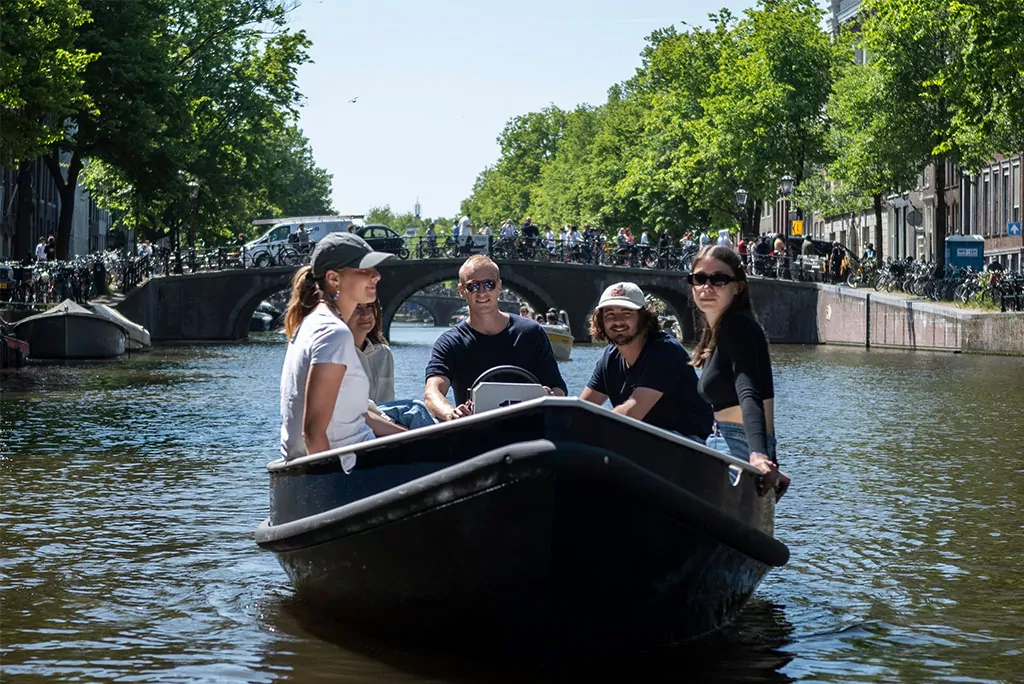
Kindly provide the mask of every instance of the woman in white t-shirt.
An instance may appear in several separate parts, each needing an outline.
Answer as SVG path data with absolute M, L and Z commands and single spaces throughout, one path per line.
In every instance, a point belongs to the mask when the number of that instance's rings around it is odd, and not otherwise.
M 281 377 L 281 454 L 287 460 L 403 431 L 403 427 L 367 412 L 369 397 L 369 380 L 356 351 L 352 332 L 345 323 L 358 305 L 376 301 L 376 286 L 381 277 L 375 266 L 392 255 L 374 251 L 362 238 L 352 233 L 334 232 L 318 242 L 311 258 L 311 266 L 300 268 L 293 279 L 291 297 L 285 316 L 285 331 L 289 341 Z M 355 465 L 355 455 L 349 455 L 341 463 L 347 472 Z

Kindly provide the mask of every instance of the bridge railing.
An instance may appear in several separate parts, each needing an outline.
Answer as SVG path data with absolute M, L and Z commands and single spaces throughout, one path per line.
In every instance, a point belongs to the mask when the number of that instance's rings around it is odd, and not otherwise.
M 260 269 L 270 267 L 296 267 L 308 263 L 314 245 L 291 243 L 275 247 L 234 245 L 188 248 L 176 252 L 158 247 L 150 253 L 132 255 L 110 251 L 78 258 L 73 265 L 48 261 L 48 265 L 14 264 L 17 275 L 6 288 L 0 288 L 0 301 L 46 302 L 66 291 L 59 284 L 63 282 L 89 284 L 70 287 L 83 299 L 112 288 L 126 293 L 149 277 L 235 269 Z M 433 237 L 406 237 L 397 245 L 394 237 L 372 247 L 409 259 L 453 259 L 475 254 L 488 254 L 497 260 L 594 265 L 689 272 L 698 247 L 614 244 L 599 240 L 582 241 L 577 244 L 537 237 L 472 236 L 456 241 L 449 235 Z M 751 253 L 742 257 L 749 275 L 789 280 L 832 283 L 880 288 L 879 276 L 885 274 L 885 266 L 876 269 L 873 261 L 844 264 L 837 270 L 827 257 Z M 930 277 L 927 270 L 897 282 L 885 281 L 884 286 L 940 301 L 957 301 L 957 292 L 963 289 L 963 276 Z M 1021 308 L 1024 304 L 1020 278 L 1010 278 L 991 299 L 1007 308 Z M 50 274 L 90 272 L 90 278 L 78 275 L 49 284 Z

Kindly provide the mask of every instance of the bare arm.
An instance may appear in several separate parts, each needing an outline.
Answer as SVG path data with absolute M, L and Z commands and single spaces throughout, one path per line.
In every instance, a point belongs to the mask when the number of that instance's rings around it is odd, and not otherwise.
M 382 437 L 407 431 L 408 428 L 387 419 L 372 411 L 368 411 L 365 415 L 366 421 L 368 425 L 374 433 L 376 437 Z
M 308 454 L 325 451 L 330 448 L 326 430 L 330 422 L 347 367 L 343 364 L 324 363 L 311 365 L 307 377 L 303 417 L 303 434 Z
M 580 394 L 580 399 L 599 405 L 603 405 L 608 398 L 608 396 L 589 387 L 585 387 Z
M 471 413 L 469 402 L 454 408 L 447 400 L 446 396 L 451 384 L 449 379 L 445 376 L 431 376 L 426 382 L 424 397 L 424 402 L 433 416 L 442 421 L 446 421 L 472 414 Z
M 646 387 L 637 387 L 625 402 L 613 408 L 614 412 L 642 421 L 658 400 L 663 396 L 663 392 Z

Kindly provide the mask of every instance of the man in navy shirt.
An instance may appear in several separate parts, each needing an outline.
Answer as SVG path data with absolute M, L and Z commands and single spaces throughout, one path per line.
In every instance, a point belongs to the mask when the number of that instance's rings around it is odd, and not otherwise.
M 424 401 L 432 414 L 442 422 L 472 414 L 469 396 L 472 383 L 485 371 L 499 365 L 515 365 L 533 373 L 551 395 L 566 396 L 566 385 L 561 376 L 547 335 L 538 323 L 527 318 L 502 312 L 498 302 L 501 291 L 501 281 L 497 264 L 487 256 L 477 255 L 468 258 L 460 269 L 458 290 L 467 303 L 469 315 L 466 320 L 443 333 L 435 342 L 427 368 Z M 453 388 L 456 406 L 452 406 L 445 398 L 449 388 Z
M 580 398 L 599 405 L 610 399 L 613 411 L 704 442 L 712 429 L 713 417 L 712 408 L 698 395 L 696 371 L 689 365 L 690 357 L 680 343 L 662 331 L 656 313 L 647 308 L 643 291 L 635 283 L 623 282 L 612 285 L 605 290 L 591 319 L 590 334 L 597 341 L 610 341 Z

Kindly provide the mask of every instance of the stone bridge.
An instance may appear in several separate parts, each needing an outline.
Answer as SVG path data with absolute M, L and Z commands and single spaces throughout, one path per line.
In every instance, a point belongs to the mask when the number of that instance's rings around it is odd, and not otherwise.
M 131 319 L 147 327 L 155 341 L 227 341 L 247 338 L 250 318 L 261 301 L 276 292 L 289 287 L 295 268 L 277 268 L 217 271 L 152 278 L 128 294 L 117 308 Z M 692 337 L 693 325 L 689 292 L 682 272 L 590 265 L 498 260 L 504 287 L 515 292 L 537 312 L 553 308 L 567 311 L 575 340 L 588 341 L 588 320 L 604 288 L 621 280 L 636 282 L 646 293 L 658 297 L 676 311 L 686 338 Z M 765 324 L 774 342 L 805 341 L 815 328 L 816 292 L 799 283 L 759 279 L 751 284 L 760 317 L 773 319 Z M 463 259 L 397 260 L 386 260 L 379 268 L 383 276 L 377 289 L 384 313 L 384 333 L 388 335 L 392 318 L 400 305 L 426 286 L 456 279 Z M 797 307 L 794 298 L 810 299 Z M 801 311 L 811 312 L 807 318 Z

